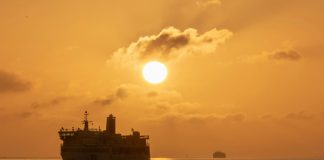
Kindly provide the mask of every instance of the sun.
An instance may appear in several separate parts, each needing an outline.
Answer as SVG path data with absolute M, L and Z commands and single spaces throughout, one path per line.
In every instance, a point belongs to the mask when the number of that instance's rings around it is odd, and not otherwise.
M 150 83 L 155 84 L 161 83 L 162 82 L 166 79 L 168 71 L 166 66 L 162 63 L 157 61 L 152 61 L 145 64 L 142 70 L 142 74 L 145 80 Z

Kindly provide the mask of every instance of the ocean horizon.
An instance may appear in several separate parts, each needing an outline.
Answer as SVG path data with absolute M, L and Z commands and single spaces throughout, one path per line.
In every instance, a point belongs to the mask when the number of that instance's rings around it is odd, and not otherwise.
M 227 160 L 324 160 L 324 157 L 316 158 L 317 157 L 301 158 L 294 158 L 296 157 L 289 158 L 285 157 L 281 158 L 280 157 L 276 158 L 258 157 L 242 157 L 240 158 L 219 158 L 218 159 Z M 59 157 L 0 157 L 0 160 L 8 160 L 6 159 L 15 160 L 63 160 Z M 212 160 L 217 158 L 167 158 L 160 157 L 156 158 L 151 158 L 151 160 Z

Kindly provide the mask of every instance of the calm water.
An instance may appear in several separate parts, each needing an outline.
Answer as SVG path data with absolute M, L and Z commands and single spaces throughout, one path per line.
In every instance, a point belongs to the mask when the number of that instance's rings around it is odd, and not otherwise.
M 220 160 L 324 160 L 324 158 L 223 158 L 221 159 L 217 159 Z M 151 160 L 214 160 L 211 158 L 151 158 Z M 0 158 L 0 160 L 62 160 L 59 158 Z

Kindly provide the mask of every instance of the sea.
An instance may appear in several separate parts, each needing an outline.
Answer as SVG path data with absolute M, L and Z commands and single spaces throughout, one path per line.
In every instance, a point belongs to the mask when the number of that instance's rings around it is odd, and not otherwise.
M 217 159 L 220 160 L 324 160 L 324 158 L 220 158 L 222 159 Z M 7 158 L 0 158 L 0 160 L 63 160 L 60 158 L 26 158 L 22 157 L 16 158 L 11 157 L 9 158 L 5 157 Z M 151 158 L 151 160 L 214 160 L 216 159 L 210 158 Z

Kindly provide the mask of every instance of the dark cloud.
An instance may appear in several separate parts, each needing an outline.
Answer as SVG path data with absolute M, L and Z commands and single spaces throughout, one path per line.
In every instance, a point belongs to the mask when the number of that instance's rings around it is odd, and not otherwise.
M 0 93 L 9 92 L 21 92 L 25 91 L 30 90 L 32 86 L 31 82 L 28 81 L 23 79 L 17 75 L 15 75 L 15 74 L 3 71 L 0 70 Z
M 108 96 L 108 97 L 100 99 L 98 99 L 92 102 L 92 104 L 102 106 L 106 106 L 112 104 L 114 101 L 118 99 L 117 97 L 113 96 Z
M 149 55 L 152 53 L 159 52 L 163 55 L 162 56 L 168 56 L 168 54 L 171 50 L 172 49 L 178 49 L 183 47 L 188 44 L 190 39 L 189 35 L 172 35 L 172 33 L 163 33 L 160 35 L 155 39 L 153 39 L 147 43 L 146 52 L 143 53 L 143 57 L 147 56 L 145 55 Z M 167 58 L 169 57 L 165 57 Z
M 223 43 L 233 34 L 227 30 L 219 30 L 213 29 L 203 34 L 198 34 L 198 30 L 191 28 L 181 31 L 173 27 L 163 29 L 159 34 L 156 35 L 140 37 L 137 41 L 132 43 L 127 47 L 121 48 L 114 53 L 111 60 L 116 63 L 135 64 L 140 61 L 151 59 L 166 61 L 170 60 L 190 54 L 204 54 L 213 53 L 218 46 Z
M 42 102 L 35 102 L 31 104 L 31 108 L 34 109 L 45 108 L 59 105 L 75 98 L 77 97 L 75 96 L 59 96 L 57 97 L 56 97 L 48 101 Z
M 101 98 L 97 99 L 92 102 L 93 105 L 106 106 L 110 105 L 114 102 L 118 100 L 120 100 L 128 97 L 129 94 L 127 88 L 125 86 L 121 86 L 117 88 L 114 94 L 110 95 L 105 98 Z
M 49 104 L 52 105 L 58 105 L 62 103 L 71 99 L 72 98 L 74 97 L 68 96 L 59 96 L 61 97 L 57 97 L 50 101 Z
M 34 112 L 26 111 L 20 113 L 19 112 L 18 117 L 23 118 L 28 118 L 32 116 L 33 114 L 34 116 Z
M 42 102 L 34 102 L 29 106 L 28 110 L 25 110 L 21 112 L 16 114 L 16 117 L 23 118 L 28 118 L 32 116 L 38 115 L 42 110 L 46 110 L 47 113 L 49 108 L 50 109 L 51 108 L 67 102 L 68 101 L 69 101 L 76 97 L 74 96 L 59 96 L 50 100 Z
M 272 52 L 268 54 L 268 58 L 274 60 L 287 60 L 296 61 L 301 59 L 302 57 L 299 52 L 298 52 L 294 50 L 279 50 Z
M 115 95 L 117 98 L 122 99 L 128 97 L 128 93 L 129 94 L 126 88 L 124 87 L 119 87 L 116 91 Z

